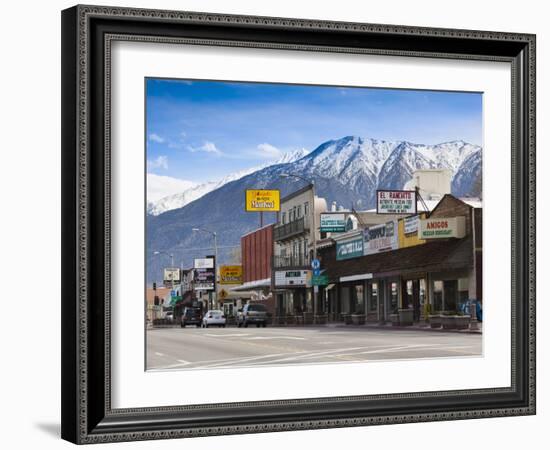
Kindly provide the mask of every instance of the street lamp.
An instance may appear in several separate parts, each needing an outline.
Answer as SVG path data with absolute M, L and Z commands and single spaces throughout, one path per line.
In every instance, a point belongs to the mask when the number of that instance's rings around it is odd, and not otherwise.
M 174 266 L 174 255 L 170 253 L 170 254 L 166 252 L 162 251 L 154 251 L 153 253 L 154 255 L 158 255 L 163 254 L 169 256 L 171 259 L 171 268 L 175 267 Z
M 317 259 L 317 247 L 316 240 L 317 242 L 316 231 L 316 224 L 315 201 L 315 184 L 314 179 L 308 179 L 300 175 L 292 173 L 281 173 L 279 177 L 286 178 L 297 178 L 302 180 L 311 185 L 311 191 L 312 199 L 311 203 L 312 213 L 312 220 L 313 252 L 313 259 Z M 313 302 L 314 314 L 316 316 L 318 307 L 317 302 L 317 290 L 314 285 L 313 290 Z
M 218 275 L 218 253 L 217 234 L 215 231 L 211 231 L 203 228 L 197 227 L 195 227 L 191 229 L 194 232 L 202 232 L 207 233 L 213 236 L 214 240 L 215 262 L 215 268 L 214 299 L 215 304 L 217 307 L 217 293 L 216 291 Z

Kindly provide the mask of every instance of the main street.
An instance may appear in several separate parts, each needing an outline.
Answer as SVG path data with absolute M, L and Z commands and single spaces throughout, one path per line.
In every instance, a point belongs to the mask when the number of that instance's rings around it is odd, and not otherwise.
M 276 365 L 324 363 L 361 362 L 385 360 L 451 357 L 463 357 L 482 356 L 482 334 L 405 329 L 354 327 L 333 327 L 314 327 L 232 328 L 171 328 L 151 329 L 147 331 L 147 370 L 229 368 Z

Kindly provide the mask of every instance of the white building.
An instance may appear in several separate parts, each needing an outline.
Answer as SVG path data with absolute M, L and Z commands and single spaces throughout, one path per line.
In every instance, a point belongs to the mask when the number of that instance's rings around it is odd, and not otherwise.
M 312 296 L 311 289 L 306 289 L 307 279 L 310 273 L 314 242 L 320 239 L 319 226 L 321 213 L 327 211 L 327 205 L 325 199 L 314 196 L 314 185 L 309 185 L 281 199 L 281 207 L 278 216 L 278 221 L 273 230 L 274 249 L 273 264 L 273 278 L 274 288 L 277 295 L 276 310 L 276 315 L 293 315 L 305 312 L 313 312 Z

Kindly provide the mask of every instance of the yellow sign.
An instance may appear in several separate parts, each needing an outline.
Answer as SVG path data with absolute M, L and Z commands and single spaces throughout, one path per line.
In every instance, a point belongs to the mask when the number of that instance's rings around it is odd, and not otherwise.
M 225 266 L 220 266 L 220 284 L 242 284 L 243 273 L 241 265 L 229 265 Z
M 246 201 L 245 210 L 248 212 L 276 212 L 280 210 L 280 190 L 259 190 L 246 190 Z
M 226 290 L 222 289 L 223 290 L 220 290 L 218 294 L 218 298 L 219 300 L 223 300 L 227 298 L 229 294 L 228 293 Z

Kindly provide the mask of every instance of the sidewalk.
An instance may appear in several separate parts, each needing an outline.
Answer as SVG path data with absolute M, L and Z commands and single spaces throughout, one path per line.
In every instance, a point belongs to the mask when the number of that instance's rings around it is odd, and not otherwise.
M 482 323 L 478 324 L 479 328 L 478 330 L 468 329 L 461 330 L 455 329 L 432 328 L 428 325 L 424 325 L 416 324 L 408 326 L 396 326 L 389 323 L 382 324 L 376 323 L 369 323 L 362 325 L 345 324 L 340 322 L 336 323 L 329 323 L 323 326 L 338 328 L 357 328 L 359 329 L 364 328 L 390 330 L 410 330 L 431 332 L 469 334 L 482 334 Z M 318 326 L 322 328 L 322 325 Z

